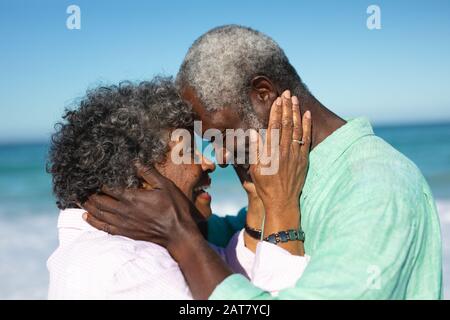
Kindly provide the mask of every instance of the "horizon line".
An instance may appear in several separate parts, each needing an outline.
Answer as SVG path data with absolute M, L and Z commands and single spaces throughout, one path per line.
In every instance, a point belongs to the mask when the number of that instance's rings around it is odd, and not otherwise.
M 372 123 L 374 129 L 394 128 L 419 127 L 450 125 L 450 119 L 446 119 L 444 120 L 427 120 L 419 122 L 418 121 L 392 122 L 387 122 L 381 121 Z M 17 137 L 9 139 L 4 140 L 0 138 L 0 145 L 1 147 L 17 145 L 37 145 L 50 144 L 51 134 L 47 134 L 45 138 L 43 134 L 41 138 L 25 137 Z

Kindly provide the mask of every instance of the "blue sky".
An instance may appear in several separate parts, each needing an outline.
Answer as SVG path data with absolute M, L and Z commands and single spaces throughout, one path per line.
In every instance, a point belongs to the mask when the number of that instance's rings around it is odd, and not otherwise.
M 257 1 L 251 0 L 201 1 L 132 1 L 65 0 L 45 1 L 0 0 L 0 141 L 46 140 L 63 111 L 75 98 L 82 96 L 87 88 L 103 83 L 116 83 L 121 80 L 145 80 L 158 73 L 175 74 L 190 44 L 199 36 L 212 27 L 230 23 L 247 25 L 269 34 L 281 45 L 311 91 L 328 107 L 343 117 L 367 116 L 375 123 L 391 123 L 445 121 L 450 120 L 450 1 L 362 1 Z M 66 8 L 73 3 L 81 8 L 81 30 L 67 30 L 66 25 Z M 381 9 L 382 30 L 368 30 L 366 26 L 367 6 L 377 4 Z

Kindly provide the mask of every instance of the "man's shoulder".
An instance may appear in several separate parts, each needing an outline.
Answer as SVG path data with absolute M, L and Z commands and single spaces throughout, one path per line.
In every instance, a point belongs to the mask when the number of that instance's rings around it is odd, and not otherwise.
M 366 214 L 371 207 L 374 214 L 382 215 L 385 209 L 393 210 L 397 217 L 402 216 L 408 217 L 415 216 L 423 209 L 427 211 L 434 210 L 430 204 L 431 193 L 428 184 L 417 166 L 404 155 L 379 137 L 373 136 L 367 136 L 356 142 L 346 151 L 347 155 L 343 157 L 344 161 L 340 164 L 346 168 L 334 179 L 336 192 L 332 203 L 339 203 L 338 207 L 361 206 L 361 214 Z
M 414 162 L 413 162 L 406 156 L 387 142 L 381 138 L 373 135 L 362 138 L 353 145 L 346 152 L 351 154 L 347 157 L 349 169 L 352 178 L 357 180 L 360 179 L 370 180 L 374 186 L 381 184 L 387 188 L 394 188 L 407 186 L 409 191 L 416 187 L 422 191 L 425 181 L 421 172 Z
M 363 137 L 355 142 L 346 152 L 350 152 L 352 157 L 356 160 L 373 161 L 384 163 L 388 163 L 392 165 L 397 165 L 417 168 L 411 160 L 405 155 L 382 138 L 376 135 L 369 135 Z

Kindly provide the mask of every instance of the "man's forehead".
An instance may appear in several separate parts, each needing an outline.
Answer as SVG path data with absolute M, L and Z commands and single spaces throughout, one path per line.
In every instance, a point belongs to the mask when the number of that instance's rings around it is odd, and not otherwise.
M 240 127 L 241 123 L 241 119 L 233 109 L 229 107 L 222 107 L 221 109 L 214 111 L 206 113 L 207 125 L 214 127 L 218 129 L 235 129 Z
M 225 106 L 215 111 L 208 111 L 204 105 L 203 105 L 195 91 L 192 87 L 186 86 L 182 90 L 182 96 L 186 101 L 190 103 L 194 112 L 194 119 L 198 121 L 202 121 L 202 127 L 203 131 L 212 128 L 218 129 L 219 130 L 240 128 L 241 120 L 237 113 L 233 108 L 229 106 Z

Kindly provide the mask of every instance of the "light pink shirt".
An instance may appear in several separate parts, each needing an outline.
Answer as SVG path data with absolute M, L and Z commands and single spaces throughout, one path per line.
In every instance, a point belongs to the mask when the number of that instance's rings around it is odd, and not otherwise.
M 82 219 L 83 209 L 67 209 L 60 212 L 58 221 L 59 239 L 59 246 L 47 261 L 50 278 L 48 299 L 159 299 L 163 300 L 178 299 L 192 299 L 192 295 L 178 266 L 165 248 L 151 242 L 137 241 L 121 236 L 113 236 L 92 227 Z M 294 286 L 308 264 L 309 258 L 291 255 L 287 251 L 267 242 L 260 242 L 257 247 L 256 255 L 244 246 L 243 231 L 235 234 L 226 248 L 219 248 L 211 245 L 234 271 L 246 275 L 256 285 L 274 294 L 281 289 Z

